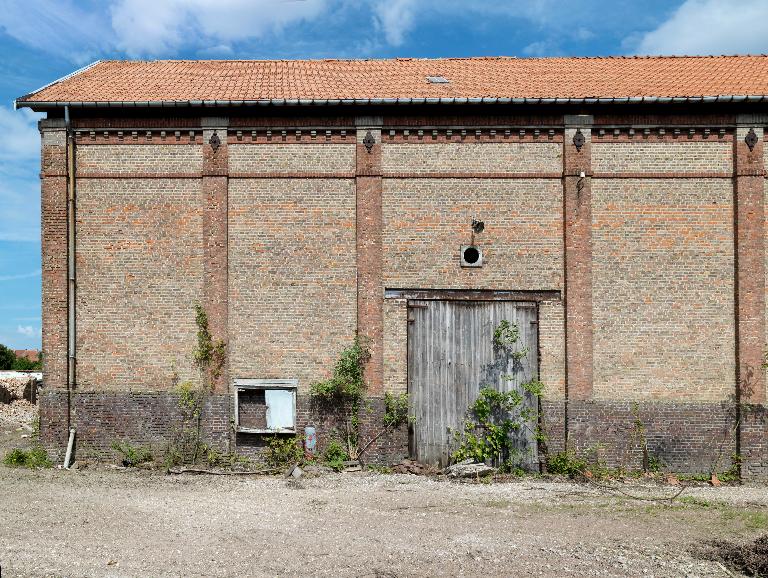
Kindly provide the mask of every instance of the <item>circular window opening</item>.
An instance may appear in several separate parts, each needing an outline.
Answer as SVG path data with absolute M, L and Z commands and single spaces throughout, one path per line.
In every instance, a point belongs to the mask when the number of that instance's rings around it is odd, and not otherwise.
M 470 246 L 464 249 L 463 254 L 463 260 L 468 264 L 476 264 L 480 258 L 480 252 L 476 247 Z

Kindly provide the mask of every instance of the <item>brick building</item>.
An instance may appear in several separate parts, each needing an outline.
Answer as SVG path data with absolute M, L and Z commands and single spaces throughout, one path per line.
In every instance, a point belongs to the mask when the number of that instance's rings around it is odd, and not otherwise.
M 366 370 L 376 418 L 384 391 L 412 391 L 411 453 L 431 456 L 422 446 L 449 435 L 440 409 L 452 404 L 456 416 L 468 406 L 468 398 L 434 388 L 446 367 L 472 368 L 491 324 L 509 316 L 521 320 L 531 370 L 547 387 L 540 401 L 548 438 L 546 451 L 595 448 L 611 465 L 637 461 L 641 449 L 634 428 L 636 412 L 645 426 L 649 452 L 672 470 L 726 469 L 738 453 L 744 477 L 768 477 L 768 431 L 763 358 L 766 340 L 765 129 L 768 124 L 768 56 L 740 57 L 485 59 L 334 61 L 99 62 L 17 100 L 17 105 L 41 111 L 42 158 L 44 387 L 40 399 L 42 440 L 55 451 L 65 446 L 68 426 L 77 427 L 78 452 L 106 452 L 114 439 L 160 444 L 178 411 L 173 381 L 198 378 L 190 358 L 197 342 L 193 303 L 206 308 L 213 336 L 226 342 L 227 362 L 206 407 L 205 432 L 213 443 L 244 451 L 283 418 L 298 431 L 309 421 L 329 435 L 308 401 L 309 385 L 328 376 L 339 353 L 358 332 L 371 340 L 372 358 Z M 379 454 L 394 457 L 409 450 L 404 434 L 378 447 Z M 255 409 L 268 405 L 283 416 L 266 425 Z

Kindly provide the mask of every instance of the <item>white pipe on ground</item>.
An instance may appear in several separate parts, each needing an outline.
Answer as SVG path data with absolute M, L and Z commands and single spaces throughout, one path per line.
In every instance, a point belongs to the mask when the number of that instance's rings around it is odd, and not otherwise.
M 74 444 L 75 435 L 76 431 L 75 428 L 70 428 L 69 433 L 69 438 L 63 467 L 68 470 L 70 466 L 70 461 L 72 456 L 72 452 Z

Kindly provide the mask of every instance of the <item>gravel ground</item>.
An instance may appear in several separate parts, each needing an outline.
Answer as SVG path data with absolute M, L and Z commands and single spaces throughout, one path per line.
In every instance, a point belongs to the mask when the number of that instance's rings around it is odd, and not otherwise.
M 459 483 L 410 475 L 334 474 L 306 479 L 294 484 L 278 477 L 167 476 L 157 472 L 106 469 L 29 471 L 0 467 L 0 562 L 3 576 L 268 576 L 291 575 L 334 576 L 514 575 L 577 576 L 728 576 L 718 563 L 699 560 L 689 552 L 703 541 L 715 538 L 746 540 L 767 531 L 768 488 L 755 486 L 690 488 L 673 504 L 637 500 L 587 485 L 529 480 L 509 483 Z M 627 492 L 668 494 L 672 489 L 622 486 Z

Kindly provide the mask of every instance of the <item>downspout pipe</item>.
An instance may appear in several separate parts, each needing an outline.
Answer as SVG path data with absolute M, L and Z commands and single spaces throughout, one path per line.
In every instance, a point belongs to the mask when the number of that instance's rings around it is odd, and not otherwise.
M 72 425 L 72 393 L 76 383 L 76 268 L 75 264 L 76 252 L 75 220 L 76 196 L 75 165 L 75 150 L 74 133 L 72 129 L 69 106 L 65 106 L 64 111 L 66 135 L 67 191 L 67 428 L 69 437 L 64 467 L 69 468 L 74 442 L 75 429 Z

